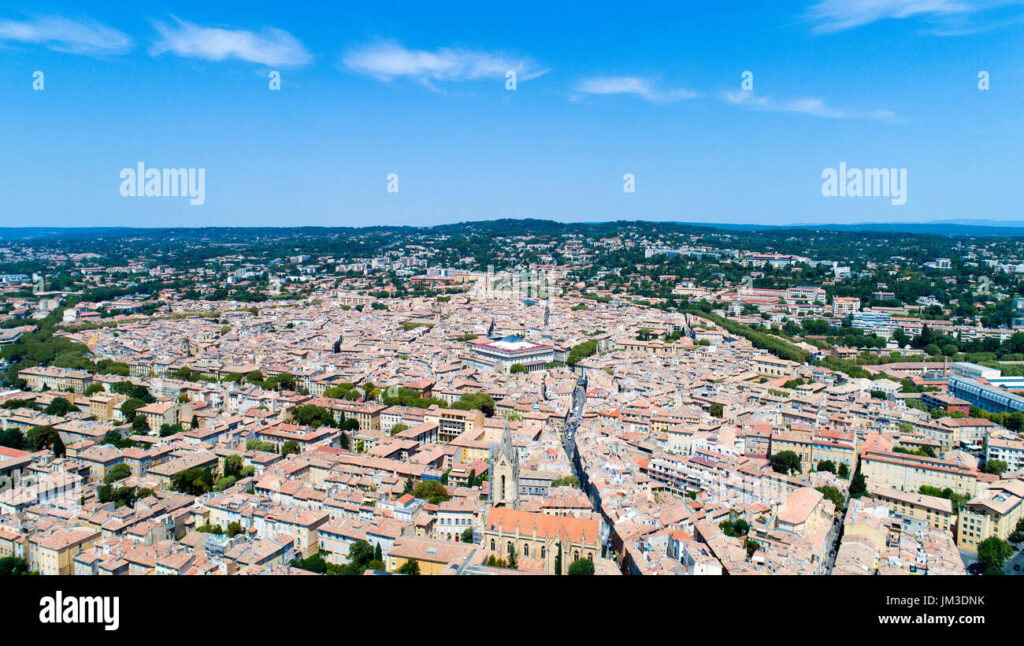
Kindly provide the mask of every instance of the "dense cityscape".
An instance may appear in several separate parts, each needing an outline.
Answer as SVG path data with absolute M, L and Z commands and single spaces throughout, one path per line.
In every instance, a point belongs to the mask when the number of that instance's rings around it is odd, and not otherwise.
M 1020 239 L 998 231 L 970 235 L 805 228 L 750 229 L 649 222 L 566 224 L 536 220 L 504 220 L 429 227 L 250 229 L 9 229 L 0 231 L 0 476 L 0 570 L 49 575 L 358 574 L 469 575 L 1020 574 L 1024 533 L 1024 261 Z
M 1020 199 L 1023 0 L 794 0 L 787 2 L 417 2 L 28 2 L 0 8 L 0 575 L 11 634 L 64 643 L 122 635 L 148 646 L 188 630 L 193 639 L 243 642 L 341 635 L 371 626 L 375 641 L 466 640 L 516 629 L 528 639 L 604 640 L 620 626 L 661 642 L 709 629 L 728 639 L 788 631 L 821 640 L 840 636 L 974 640 L 1013 633 L 1024 566 L 1024 222 Z

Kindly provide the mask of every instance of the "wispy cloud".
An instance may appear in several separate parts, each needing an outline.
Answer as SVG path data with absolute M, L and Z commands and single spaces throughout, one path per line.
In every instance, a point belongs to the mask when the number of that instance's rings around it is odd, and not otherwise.
M 901 120 L 890 110 L 872 110 L 868 111 L 843 108 L 837 108 L 829 106 L 820 98 L 803 98 L 778 101 L 766 96 L 756 94 L 752 91 L 739 91 L 725 92 L 722 97 L 727 103 L 744 106 L 752 109 L 764 111 L 796 113 L 832 119 L 865 119 L 897 122 Z
M 76 20 L 55 16 L 50 16 L 21 21 L 9 20 L 0 20 L 0 42 L 17 42 L 42 45 L 52 50 L 60 52 L 89 55 L 122 54 L 131 49 L 132 41 L 129 36 L 111 27 L 92 20 Z
M 215 61 L 234 59 L 276 67 L 303 65 L 311 61 L 312 57 L 303 44 L 293 35 L 280 29 L 267 27 L 258 33 L 253 31 L 202 26 L 174 18 L 175 24 L 153 22 L 161 37 L 150 50 L 154 56 L 168 51 L 182 57 L 192 57 Z
M 440 48 L 433 51 L 409 49 L 393 40 L 356 47 L 348 51 L 342 58 L 343 65 L 353 72 L 369 75 L 384 81 L 390 81 L 397 77 L 407 77 L 434 88 L 434 82 L 449 82 L 485 79 L 504 78 L 508 71 L 516 72 L 517 81 L 531 80 L 548 72 L 529 58 L 515 57 L 500 53 L 476 51 L 462 48 Z
M 817 0 L 808 10 L 806 17 L 815 24 L 814 31 L 821 33 L 830 33 L 842 31 L 886 19 L 903 19 L 913 17 L 923 17 L 938 23 L 949 23 L 970 14 L 974 14 L 1002 7 L 1024 4 L 1024 0 Z M 953 29 L 943 29 L 932 33 L 941 34 L 975 33 L 983 28 L 976 26 L 966 28 L 961 26 Z
M 624 94 L 636 96 L 650 102 L 664 102 L 693 99 L 699 96 L 697 92 L 689 89 L 659 90 L 651 79 L 628 76 L 614 76 L 610 77 L 596 77 L 582 80 L 573 87 L 575 94 L 572 99 L 577 101 L 587 96 L 602 95 L 619 95 Z

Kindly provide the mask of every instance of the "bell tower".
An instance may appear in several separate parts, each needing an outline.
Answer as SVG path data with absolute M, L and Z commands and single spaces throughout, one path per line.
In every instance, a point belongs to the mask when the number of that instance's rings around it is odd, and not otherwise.
M 506 418 L 502 438 L 497 455 L 493 460 L 491 486 L 491 502 L 493 507 L 501 507 L 519 509 L 519 466 L 518 453 L 512 442 L 509 420 Z

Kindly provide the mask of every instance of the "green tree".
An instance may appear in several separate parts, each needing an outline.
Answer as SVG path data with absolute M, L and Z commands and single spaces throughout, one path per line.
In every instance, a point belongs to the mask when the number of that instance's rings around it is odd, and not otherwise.
M 508 568 L 508 563 L 504 559 L 500 559 L 492 554 L 487 557 L 483 564 L 489 567 Z
M 11 448 L 18 450 L 23 450 L 27 448 L 28 444 L 24 435 L 20 429 L 11 427 L 5 430 L 0 430 L 0 446 Z
M 165 424 L 167 423 L 161 425 L 159 432 L 159 437 L 167 437 L 181 433 L 185 431 L 180 424 Z
M 2 407 L 3 409 L 14 410 L 24 408 L 37 411 L 42 410 L 40 406 L 34 401 L 24 399 L 14 398 L 3 403 Z
M 0 558 L 0 576 L 25 575 L 29 573 L 27 561 L 23 558 L 11 556 L 9 557 Z
M 1008 465 L 1005 461 L 994 459 L 986 461 L 985 467 L 985 473 L 999 475 L 1007 471 Z
M 360 396 L 360 392 L 353 383 L 344 382 L 334 386 L 330 387 L 324 390 L 322 397 L 334 399 L 356 400 Z
M 726 535 L 732 537 L 740 537 L 745 536 L 749 533 L 750 525 L 747 521 L 737 517 L 736 512 L 730 512 L 730 519 L 720 522 L 719 526 Z
M 126 464 L 121 463 L 116 465 L 109 470 L 104 477 L 103 482 L 109 484 L 127 478 L 131 476 L 131 468 Z
M 418 561 L 415 559 L 409 559 L 395 571 L 400 574 L 411 575 L 420 575 L 420 570 Z
M 225 476 L 235 477 L 236 479 L 241 476 L 243 465 L 242 456 L 235 454 L 233 454 L 226 457 L 224 461 L 224 467 L 223 471 Z
M 978 546 L 977 552 L 979 561 L 984 565 L 988 567 L 995 567 L 1002 569 L 1006 560 L 1012 556 L 1014 552 L 1013 547 L 1006 541 L 997 536 L 992 536 L 983 540 Z
M 320 554 L 315 554 L 309 558 L 303 559 L 294 558 L 290 563 L 291 566 L 311 572 L 322 574 L 326 573 L 328 569 L 328 564 Z
M 423 480 L 413 489 L 412 494 L 414 497 L 426 500 L 431 504 L 436 504 L 451 499 L 444 486 L 439 482 L 435 480 Z
M 859 468 L 858 468 L 854 474 L 849 489 L 850 498 L 859 498 L 863 496 L 867 493 L 867 485 L 865 477 Z
M 145 415 L 136 415 L 131 423 L 131 428 L 133 432 L 142 433 L 150 430 L 148 421 Z
M 753 555 L 760 547 L 760 543 L 757 541 L 748 537 L 749 538 L 744 539 L 744 547 L 746 551 L 747 557 L 749 560 Z
M 65 398 L 61 397 L 55 397 L 45 409 L 44 412 L 49 415 L 64 416 L 73 411 L 79 411 L 80 409 Z
M 125 506 L 134 507 L 137 497 L 135 491 L 130 487 L 116 487 L 112 484 L 103 484 L 97 490 L 97 498 L 102 503 L 115 502 L 115 508 L 119 508 Z
M 718 402 L 715 402 L 709 405 L 709 415 L 720 419 L 724 417 L 724 405 Z
M 778 473 L 788 475 L 792 473 L 800 474 L 802 470 L 801 459 L 799 455 L 792 451 L 783 451 L 770 456 L 769 461 L 773 470 Z
M 130 398 L 121 404 L 120 410 L 126 421 L 131 422 L 135 419 L 137 409 L 144 407 L 146 403 L 140 399 L 136 398 Z
M 1024 519 L 1021 519 L 1018 523 L 1014 531 L 1008 536 L 1008 540 L 1013 543 L 1019 543 L 1024 542 Z
M 213 476 L 211 471 L 208 467 L 198 468 L 187 469 L 171 475 L 171 490 L 195 496 L 200 496 L 211 491 L 214 485 Z
M 272 443 L 259 440 L 249 440 L 246 444 L 246 449 L 249 450 L 270 453 L 276 453 L 277 451 L 276 446 Z
M 111 388 L 113 393 L 125 395 L 129 399 L 136 399 L 140 400 L 145 404 L 154 403 L 156 399 L 145 386 L 135 384 L 129 381 L 123 381 L 115 383 Z
M 364 540 L 357 540 L 349 547 L 349 562 L 341 572 L 342 574 L 361 575 L 366 569 L 368 565 L 374 558 L 374 549 Z
M 569 567 L 568 572 L 568 576 L 593 576 L 595 573 L 595 567 L 593 561 L 587 558 L 581 558 L 572 563 Z
M 61 457 L 65 455 L 65 447 L 63 442 L 60 437 L 59 432 L 51 426 L 37 426 L 30 429 L 26 435 L 28 443 L 32 450 L 37 452 L 47 449 L 52 449 L 54 456 Z
M 316 428 L 323 426 L 336 426 L 333 414 L 327 409 L 323 407 L 310 404 L 297 406 L 291 413 L 291 417 L 296 424 L 307 425 Z
M 492 397 L 485 393 L 464 393 L 452 406 L 452 408 L 464 410 L 480 410 L 488 417 L 493 417 L 495 410 L 495 403 Z
M 574 366 L 581 361 L 586 358 L 593 355 L 597 352 L 598 339 L 592 339 L 572 347 L 566 361 L 567 365 Z
M 292 454 L 298 454 L 302 452 L 296 440 L 290 439 L 283 444 L 281 451 L 281 455 L 285 457 Z
M 236 482 L 236 478 L 231 476 L 224 476 L 216 479 L 214 485 L 213 490 L 218 492 L 223 491 L 232 486 Z
M 391 428 L 390 433 L 391 436 L 394 436 L 403 431 L 409 429 L 408 425 L 401 423 L 397 423 Z
M 579 488 L 580 484 L 579 480 L 575 475 L 570 475 L 553 479 L 550 486 L 554 488 L 566 486 L 570 487 Z
M 826 499 L 830 501 L 834 504 L 837 511 L 843 511 L 845 504 L 845 500 L 843 494 L 837 487 L 830 485 L 816 487 L 816 490 L 822 493 Z

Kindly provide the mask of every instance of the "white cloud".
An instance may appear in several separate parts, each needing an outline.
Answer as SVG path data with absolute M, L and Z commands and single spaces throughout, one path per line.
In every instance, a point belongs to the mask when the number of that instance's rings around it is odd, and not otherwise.
M 814 31 L 821 33 L 832 33 L 857 27 L 885 19 L 901 19 L 919 16 L 942 22 L 958 17 L 1000 7 L 1021 4 L 1021 0 L 824 0 L 819 0 L 807 11 L 807 18 L 815 23 Z
M 699 94 L 693 90 L 683 89 L 664 91 L 657 89 L 651 80 L 640 77 L 618 76 L 616 77 L 596 77 L 582 80 L 573 89 L 578 94 L 574 97 L 575 101 L 587 95 L 607 95 L 630 94 L 651 102 L 664 102 L 696 98 Z
M 303 65 L 311 61 L 312 57 L 300 40 L 288 32 L 275 28 L 266 28 L 259 33 L 245 30 L 203 26 L 176 19 L 174 26 L 155 21 L 154 25 L 162 38 L 151 47 L 151 54 L 158 55 L 169 51 L 179 56 L 200 58 L 215 61 L 219 61 L 233 58 L 274 67 Z
M 132 47 L 132 40 L 125 34 L 113 28 L 91 20 L 73 20 L 61 17 L 52 16 L 23 21 L 7 20 L 0 20 L 0 42 L 8 41 L 37 44 L 41 44 L 54 51 L 77 54 L 96 55 L 125 53 Z
M 440 48 L 434 51 L 420 50 L 411 50 L 393 41 L 389 41 L 354 48 L 343 56 L 342 62 L 350 71 L 373 76 L 384 81 L 389 81 L 396 77 L 408 77 L 431 86 L 433 82 L 461 81 L 494 78 L 504 78 L 507 72 L 514 71 L 518 81 L 530 80 L 545 74 L 548 70 L 539 68 L 536 63 L 527 58 L 516 58 L 497 53 L 483 52 L 457 48 Z
M 867 111 L 830 107 L 820 98 L 805 98 L 777 101 L 767 96 L 758 95 L 751 91 L 740 90 L 724 93 L 723 99 L 730 104 L 748 107 L 754 110 L 796 113 L 834 119 L 868 119 L 895 122 L 900 121 L 893 112 L 888 110 L 877 110 Z

